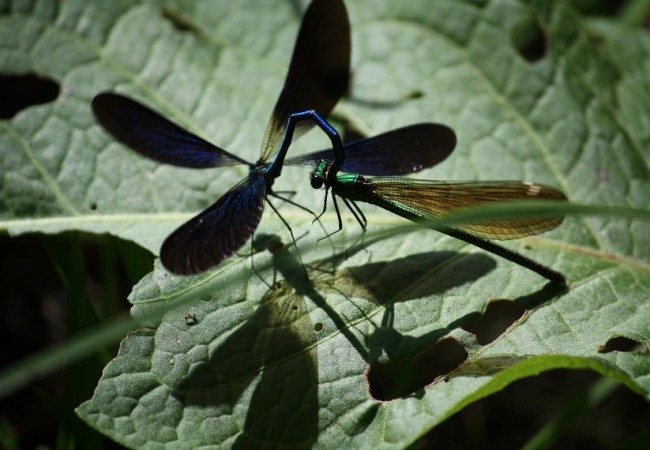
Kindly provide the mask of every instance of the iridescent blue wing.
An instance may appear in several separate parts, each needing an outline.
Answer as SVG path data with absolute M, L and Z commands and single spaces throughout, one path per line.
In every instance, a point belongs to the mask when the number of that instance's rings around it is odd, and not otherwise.
M 187 131 L 136 101 L 115 93 L 106 92 L 98 95 L 92 100 L 92 109 L 98 121 L 106 131 L 119 141 L 133 150 L 147 157 L 157 161 L 182 167 L 195 168 L 206 168 L 237 164 L 245 164 L 251 166 L 248 162 L 218 147 Z
M 206 270 L 218 264 L 238 250 L 255 231 L 263 214 L 266 191 L 266 182 L 263 175 L 257 172 L 240 182 L 221 197 L 218 201 L 174 231 L 163 243 L 160 254 L 163 265 L 172 273 L 183 275 L 195 274 Z
M 366 175 L 401 175 L 413 173 L 434 166 L 442 161 L 451 154 L 456 144 L 456 135 L 452 129 L 444 125 L 432 123 L 425 123 L 408 126 L 368 138 L 355 141 L 344 145 L 345 161 L 340 170 L 344 172 L 355 173 Z M 314 167 L 321 160 L 334 161 L 334 153 L 332 149 L 320 151 L 286 159 L 284 164 Z
M 278 151 L 286 126 L 290 114 L 314 109 L 323 117 L 327 117 L 337 102 L 347 92 L 350 68 L 350 28 L 345 6 L 342 0 L 313 0 L 304 15 L 296 42 L 283 89 L 280 94 L 266 130 L 262 151 L 261 161 L 267 161 L 270 155 Z M 294 140 L 314 125 L 312 121 L 302 121 L 297 126 L 294 135 Z

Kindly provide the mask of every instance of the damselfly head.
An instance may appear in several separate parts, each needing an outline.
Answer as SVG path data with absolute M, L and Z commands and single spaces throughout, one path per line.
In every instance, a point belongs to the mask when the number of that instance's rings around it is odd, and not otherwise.
M 310 178 L 311 185 L 313 189 L 318 189 L 324 185 L 330 166 L 329 162 L 325 160 L 320 160 L 312 172 Z

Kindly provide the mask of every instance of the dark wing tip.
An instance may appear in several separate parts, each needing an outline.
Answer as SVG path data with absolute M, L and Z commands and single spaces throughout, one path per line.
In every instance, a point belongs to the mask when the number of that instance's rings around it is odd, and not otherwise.
M 133 134 L 127 129 L 137 126 L 137 124 L 131 124 L 126 118 L 132 119 L 135 113 L 141 115 L 143 111 L 153 117 L 158 117 L 159 115 L 140 103 L 125 96 L 109 91 L 105 91 L 96 95 L 91 102 L 91 108 L 97 120 L 107 131 L 120 140 L 124 140 L 126 135 Z
M 118 100 L 120 96 L 111 92 L 102 92 L 94 97 L 92 100 L 91 105 L 94 114 L 100 123 L 103 123 L 107 116 L 115 111 L 117 103 L 116 100 Z
M 445 150 L 450 154 L 456 146 L 457 142 L 457 137 L 455 131 L 450 127 L 446 125 L 437 123 L 419 123 L 406 128 L 411 128 L 422 136 L 423 140 L 426 142 L 426 146 L 430 146 L 433 142 L 439 150 Z
M 103 91 L 98 94 L 92 99 L 91 104 L 94 113 L 100 113 L 112 111 L 131 106 L 136 106 L 145 107 L 138 102 L 128 97 L 111 91 Z
M 441 124 L 436 124 L 438 129 L 438 138 L 445 148 L 448 148 L 450 153 L 456 147 L 457 143 L 457 138 L 456 134 L 453 129 L 445 125 Z
M 437 123 L 424 123 L 411 126 L 415 130 L 413 140 L 411 143 L 413 154 L 416 158 L 416 162 L 421 159 L 422 168 L 432 167 L 442 162 L 453 152 L 457 144 L 457 138 L 456 134 L 452 128 L 446 125 Z
M 160 254 L 160 259 L 164 267 L 170 272 L 177 275 L 185 275 L 185 276 L 198 274 L 218 265 L 227 258 L 233 254 L 236 249 L 231 252 L 226 249 L 221 249 L 214 251 L 209 247 L 214 245 L 214 242 L 209 242 L 211 238 L 208 233 L 202 233 L 198 236 L 194 236 L 188 230 L 198 218 L 197 216 L 176 230 L 166 238 L 161 247 Z
M 180 275 L 191 275 L 203 272 L 217 265 L 235 253 L 250 237 L 257 227 L 263 213 L 266 190 L 266 181 L 261 172 L 257 175 L 245 179 L 226 193 L 216 202 L 204 211 L 176 229 L 163 243 L 160 253 L 161 262 L 168 271 Z
M 191 251 L 193 248 L 192 243 L 188 241 L 187 237 L 177 230 L 165 239 L 161 247 L 160 256 L 161 261 L 166 270 L 177 275 L 194 275 L 205 271 L 217 265 L 229 256 L 224 254 L 218 255 L 210 255 L 213 257 L 208 258 L 204 255 L 200 256 Z

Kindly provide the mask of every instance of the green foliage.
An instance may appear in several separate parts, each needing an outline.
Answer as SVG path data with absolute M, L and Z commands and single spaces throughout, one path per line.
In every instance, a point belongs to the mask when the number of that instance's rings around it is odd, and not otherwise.
M 93 397 L 77 409 L 88 424 L 129 447 L 225 445 L 355 447 L 403 447 L 467 405 L 522 378 L 555 368 L 587 368 L 617 380 L 647 398 L 650 393 L 648 345 L 650 341 L 650 225 L 630 217 L 569 215 L 558 230 L 508 245 L 562 272 L 570 282 L 566 292 L 554 288 L 536 275 L 429 230 L 394 229 L 402 220 L 364 205 L 371 227 L 363 242 L 347 251 L 360 232 L 352 221 L 330 241 L 316 242 L 324 233 L 307 214 L 283 205 L 281 211 L 299 237 L 300 256 L 309 269 L 307 281 L 287 252 L 257 254 L 253 261 L 261 278 L 270 281 L 276 271 L 285 280 L 271 289 L 250 271 L 249 256 L 234 257 L 211 272 L 194 277 L 176 278 L 158 266 L 136 285 L 130 298 L 134 315 L 144 325 L 124 338 L 118 356 L 107 365 Z M 26 109 L 9 121 L 0 121 L 0 228 L 12 234 L 71 230 L 114 234 L 156 252 L 165 236 L 192 213 L 205 207 L 246 174 L 245 167 L 198 171 L 161 166 L 131 153 L 105 135 L 90 114 L 90 99 L 101 90 L 117 90 L 138 99 L 209 140 L 253 162 L 270 112 L 279 91 L 302 12 L 292 2 L 247 0 L 114 2 L 72 0 L 9 2 L 0 8 L 0 72 L 12 74 L 35 72 L 60 82 L 62 92 L 54 102 Z M 527 179 L 557 186 L 575 203 L 649 210 L 650 188 L 647 128 L 650 121 L 650 37 L 608 21 L 585 20 L 565 2 L 482 1 L 368 2 L 347 0 L 352 24 L 354 77 L 350 95 L 335 111 L 336 117 L 359 133 L 371 135 L 406 124 L 434 120 L 456 129 L 460 145 L 447 161 L 417 177 L 440 179 Z M 448 334 L 461 344 L 469 357 L 457 370 L 410 395 L 381 403 L 371 396 L 366 377 L 369 366 L 415 357 Z M 512 300 L 527 309 L 524 316 L 493 342 L 482 344 L 464 328 L 495 299 Z M 294 201 L 318 210 L 324 193 L 310 189 L 305 171 L 286 169 L 275 188 L 300 189 Z M 547 44 L 539 60 L 526 61 L 513 46 L 513 29 L 519 37 L 525 24 L 538 24 Z M 641 344 L 636 351 L 599 353 L 610 338 L 622 336 Z M 313 131 L 289 151 L 293 152 L 327 146 L 327 139 Z M 260 231 L 290 238 L 274 214 L 266 213 Z M 336 226 L 336 215 L 330 210 L 321 219 L 328 230 Z

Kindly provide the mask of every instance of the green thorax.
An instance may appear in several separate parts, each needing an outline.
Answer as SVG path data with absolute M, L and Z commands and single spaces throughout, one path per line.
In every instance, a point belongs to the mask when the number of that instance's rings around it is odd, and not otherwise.
M 337 176 L 335 185 L 333 187 L 333 192 L 337 195 L 351 200 L 368 201 L 370 194 L 369 190 L 371 190 L 364 177 L 358 174 L 345 174 Z
M 345 175 L 341 175 L 337 176 L 337 181 L 339 184 L 350 185 L 354 185 L 358 183 L 356 182 L 360 182 L 364 180 L 363 179 L 360 175 L 356 174 L 343 174 Z

